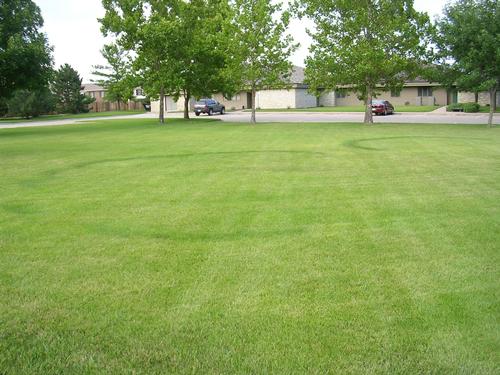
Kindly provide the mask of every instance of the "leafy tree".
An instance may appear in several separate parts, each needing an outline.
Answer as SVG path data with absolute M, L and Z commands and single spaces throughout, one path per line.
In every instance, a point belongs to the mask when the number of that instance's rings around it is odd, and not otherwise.
M 106 99 L 112 102 L 117 102 L 119 111 L 121 108 L 121 103 L 126 103 L 133 98 L 133 90 L 137 85 L 137 80 L 134 76 L 132 70 L 132 64 L 129 55 L 121 48 L 115 44 L 111 44 L 105 46 L 101 52 L 103 56 L 107 61 L 109 65 L 96 65 L 92 74 L 101 78 L 96 82 L 106 89 Z
M 430 29 L 430 22 L 426 14 L 415 11 L 412 0 L 371 0 L 361 1 L 339 0 L 298 0 L 297 5 L 301 15 L 310 17 L 316 23 L 316 30 L 310 33 L 314 41 L 310 49 L 311 55 L 307 60 L 306 79 L 312 90 L 318 94 L 322 89 L 335 90 L 344 87 L 351 87 L 365 103 L 365 123 L 373 123 L 371 105 L 372 99 L 378 95 L 379 91 L 400 90 L 406 79 L 412 79 L 418 74 L 426 59 L 427 54 L 426 47 Z
M 178 29 L 180 21 L 180 10 L 182 0 L 102 0 L 103 6 L 106 12 L 104 17 L 100 21 L 102 25 L 102 30 L 105 36 L 112 34 L 116 37 L 119 46 L 135 54 L 134 68 L 138 75 L 142 76 L 145 91 L 155 100 L 159 98 L 160 102 L 159 122 L 164 123 L 165 99 L 166 94 L 175 94 L 179 86 L 178 79 L 174 73 L 176 50 L 179 47 L 176 42 Z
M 221 72 L 225 65 L 226 48 L 221 34 L 224 29 L 222 23 L 227 21 L 227 0 L 102 0 L 107 13 L 101 21 L 104 35 L 113 34 L 117 37 L 117 43 L 125 49 L 133 52 L 136 57 L 134 67 L 138 75 L 142 77 L 144 89 L 154 99 L 160 98 L 160 122 L 164 122 L 164 99 L 167 94 L 177 98 L 183 95 L 185 99 L 185 118 L 189 117 L 189 101 L 191 97 L 200 97 L 216 91 L 225 91 L 224 76 Z
M 33 91 L 22 89 L 15 91 L 11 98 L 7 101 L 8 113 L 11 116 L 17 116 L 26 118 L 37 117 L 42 114 L 46 114 L 55 110 L 55 101 L 52 94 L 48 88 L 44 88 L 36 91 Z
M 52 85 L 52 90 L 56 98 L 57 104 L 57 108 L 60 113 L 74 113 L 89 112 L 88 105 L 92 103 L 95 99 L 89 97 L 81 93 L 82 87 L 82 80 L 77 71 L 72 68 L 68 63 L 62 66 L 55 73 L 54 81 Z
M 288 60 L 297 47 L 293 42 L 292 37 L 285 32 L 289 23 L 290 15 L 288 11 L 282 12 L 282 4 L 271 2 L 267 0 L 234 0 L 230 2 L 234 12 L 232 36 L 233 43 L 230 50 L 233 57 L 231 73 L 242 86 L 248 84 L 252 93 L 252 109 L 251 122 L 256 123 L 256 92 L 267 87 L 286 87 L 292 70 L 292 63 Z
M 215 92 L 230 93 L 232 85 L 227 82 L 228 77 L 224 75 L 227 65 L 229 36 L 226 34 L 230 12 L 226 0 L 192 0 L 179 3 L 179 24 L 177 24 L 175 57 L 172 66 L 176 82 L 178 86 L 174 91 L 174 97 L 184 96 L 184 118 L 189 119 L 189 102 L 192 97 L 198 98 L 210 95 Z
M 52 71 L 52 62 L 51 49 L 44 34 L 39 31 L 43 24 L 43 20 L 38 6 L 32 0 L 1 0 L 0 5 L 0 99 L 7 99 L 18 89 L 38 90 L 47 85 Z
M 438 47 L 438 55 L 442 60 L 442 70 L 446 73 L 441 76 L 441 81 L 448 82 L 453 81 L 459 90 L 471 91 L 477 93 L 481 91 L 488 91 L 490 95 L 490 107 L 489 126 L 492 126 L 496 102 L 496 96 L 500 83 L 500 3 L 495 0 L 459 0 L 447 5 L 444 10 L 444 15 L 437 23 L 438 32 L 434 41 Z

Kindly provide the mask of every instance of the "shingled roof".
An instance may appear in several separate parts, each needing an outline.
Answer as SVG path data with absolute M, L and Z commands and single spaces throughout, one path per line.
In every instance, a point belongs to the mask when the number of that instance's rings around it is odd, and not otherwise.
M 82 92 L 91 92 L 106 91 L 102 86 L 92 83 L 85 83 L 87 84 L 82 84 Z

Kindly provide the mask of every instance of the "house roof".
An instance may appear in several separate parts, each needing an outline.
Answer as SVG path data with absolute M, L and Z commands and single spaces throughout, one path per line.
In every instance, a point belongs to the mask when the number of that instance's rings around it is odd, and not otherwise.
M 107 90 L 103 87 L 97 84 L 91 83 L 82 84 L 83 89 L 81 90 L 84 92 L 105 91 Z
M 290 79 L 290 83 L 297 85 L 308 87 L 305 83 L 305 68 L 298 66 L 293 65 L 292 72 Z M 432 86 L 440 86 L 440 84 L 436 82 L 430 82 L 422 77 L 418 77 L 412 80 L 406 80 L 404 86 L 407 87 Z M 349 87 L 351 85 L 345 85 L 345 87 Z

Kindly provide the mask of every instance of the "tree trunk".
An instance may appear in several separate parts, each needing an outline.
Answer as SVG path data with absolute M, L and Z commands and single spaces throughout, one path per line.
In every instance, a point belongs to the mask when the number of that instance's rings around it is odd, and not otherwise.
M 496 87 L 491 89 L 490 90 L 490 110 L 488 122 L 488 125 L 490 128 L 493 127 L 493 118 L 495 110 L 496 104 L 496 91 L 497 91 Z
M 255 86 L 252 86 L 252 107 L 251 120 L 251 124 L 256 124 L 256 90 Z
M 189 114 L 189 109 L 190 95 L 188 91 L 184 96 L 185 97 L 184 104 L 184 119 L 188 120 L 190 119 Z
M 159 118 L 159 122 L 162 124 L 164 124 L 165 120 L 164 121 L 165 99 L 165 91 L 163 86 L 161 86 L 160 91 L 160 101 Z
M 365 105 L 365 110 L 364 123 L 367 124 L 373 124 L 372 104 L 372 97 L 373 95 L 371 86 L 367 88 L 367 93 Z
M 478 103 L 479 99 L 479 93 L 477 92 L 474 93 L 475 97 L 475 103 Z

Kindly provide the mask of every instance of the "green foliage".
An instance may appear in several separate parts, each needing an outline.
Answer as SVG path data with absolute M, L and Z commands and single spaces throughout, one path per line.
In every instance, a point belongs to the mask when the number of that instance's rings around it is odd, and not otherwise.
M 0 98 L 9 98 L 17 90 L 23 89 L 30 90 L 39 90 L 46 86 L 50 78 L 52 70 L 52 62 L 51 49 L 44 34 L 39 31 L 43 24 L 43 20 L 38 6 L 32 0 L 5 0 L 0 2 Z
M 447 111 L 450 112 L 458 112 L 475 113 L 479 112 L 481 107 L 478 103 L 456 103 L 447 106 Z
M 49 89 L 42 89 L 37 91 L 21 90 L 17 90 L 7 102 L 8 114 L 10 116 L 22 117 L 26 118 L 37 117 L 42 114 L 51 113 L 55 108 L 55 100 Z
M 288 11 L 282 11 L 282 3 L 265 0 L 234 0 L 230 2 L 235 14 L 232 23 L 232 41 L 230 53 L 233 59 L 230 72 L 241 87 L 248 86 L 252 91 L 253 97 L 252 122 L 255 122 L 255 94 L 257 90 L 270 87 L 285 87 L 289 84 L 289 80 L 292 70 L 292 65 L 289 59 L 291 55 L 296 49 L 298 45 L 294 44 L 291 36 L 285 33 L 289 23 L 290 15 Z
M 427 58 L 427 43 L 430 27 L 428 15 L 414 11 L 413 0 L 372 0 L 362 1 L 334 0 L 299 0 L 297 4 L 300 15 L 312 18 L 317 28 L 309 33 L 314 40 L 310 50 L 311 56 L 307 58 L 306 79 L 314 93 L 318 94 L 323 90 L 335 90 L 342 86 L 350 85 L 366 103 L 366 113 L 365 122 L 372 122 L 371 110 L 370 106 L 372 97 L 377 95 L 378 91 L 401 90 L 405 80 L 415 78 Z M 381 89 L 375 87 L 380 84 L 385 86 Z
M 135 54 L 134 69 L 143 80 L 142 85 L 146 92 L 154 99 L 160 98 L 160 121 L 163 121 L 163 96 L 168 94 L 178 99 L 182 94 L 185 98 L 206 96 L 218 91 L 229 92 L 234 85 L 227 83 L 233 79 L 226 71 L 227 47 L 228 41 L 225 24 L 231 20 L 226 0 L 192 0 L 188 1 L 174 0 L 165 1 L 113 0 L 103 0 L 106 11 L 105 17 L 101 21 L 104 35 L 111 33 L 117 37 L 117 43 L 123 48 Z
M 184 118 L 190 118 L 187 104 L 191 97 L 199 98 L 209 96 L 214 93 L 221 92 L 231 95 L 234 81 L 225 74 L 228 57 L 228 46 L 231 41 L 226 32 L 230 15 L 226 0 L 192 0 L 187 2 L 181 2 L 179 6 L 179 19 L 176 26 L 177 30 L 175 34 L 177 47 L 172 65 L 173 82 L 176 82 L 177 86 L 174 90 L 174 97 L 185 96 L 185 109 Z
M 108 62 L 107 66 L 98 65 L 94 66 L 94 70 L 92 74 L 101 78 L 96 82 L 106 89 L 106 100 L 112 102 L 117 102 L 119 110 L 122 103 L 126 103 L 133 98 L 133 89 L 138 86 L 138 78 L 133 74 L 132 67 L 132 62 L 128 53 L 115 44 L 105 45 L 101 53 Z
M 495 102 L 495 95 L 500 85 L 500 3 L 496 0 L 459 0 L 447 5 L 444 10 L 444 15 L 437 24 L 438 31 L 435 37 L 435 43 L 438 48 L 437 57 L 441 60 L 440 77 L 441 81 L 448 84 L 453 83 L 458 89 L 475 92 L 490 91 L 490 98 L 491 114 L 489 122 L 491 127 Z
M 88 105 L 96 100 L 81 93 L 82 87 L 82 80 L 77 71 L 72 68 L 68 63 L 59 68 L 55 73 L 54 80 L 52 86 L 52 90 L 56 98 L 57 104 L 57 109 L 59 113 L 80 113 L 89 111 Z
M 239 123 L 169 119 L 170 126 L 159 129 L 154 119 L 124 119 L 74 125 L 0 130 L 1 179 L 0 216 L 0 373 L 7 375 L 261 375 L 498 375 L 499 355 L 500 131 L 470 125 L 394 124 L 366 128 L 350 123 L 265 124 L 250 130 Z
M 103 0 L 103 5 L 106 12 L 104 17 L 100 20 L 104 35 L 113 34 L 116 38 L 117 44 L 127 51 L 133 51 L 136 57 L 134 61 L 134 68 L 143 80 L 143 89 L 154 99 L 160 98 L 160 122 L 164 122 L 164 95 L 169 94 L 174 94 L 179 86 L 178 78 L 175 74 L 177 43 L 177 33 L 180 22 L 180 14 L 181 0 Z

